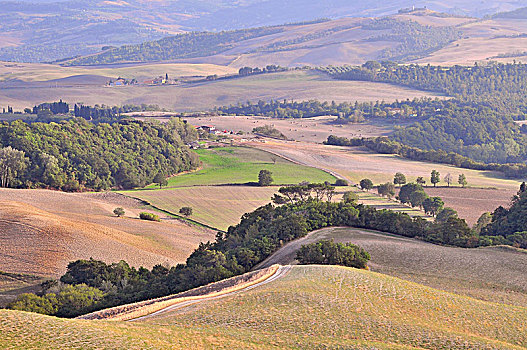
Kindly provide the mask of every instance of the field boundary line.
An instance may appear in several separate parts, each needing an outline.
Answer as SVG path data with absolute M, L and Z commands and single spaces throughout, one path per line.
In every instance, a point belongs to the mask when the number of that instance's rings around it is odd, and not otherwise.
M 94 320 L 129 321 L 151 316 L 166 311 L 166 309 L 174 307 L 183 303 L 193 304 L 202 301 L 221 297 L 233 294 L 247 289 L 251 289 L 263 283 L 271 281 L 283 275 L 284 266 L 278 265 L 274 265 L 269 267 L 255 272 L 251 272 L 225 280 L 213 283 L 184 292 L 173 295 L 163 297 L 114 307 L 79 316 L 75 319 Z M 209 293 L 187 296 L 185 294 L 198 293 L 202 291 L 207 292 L 209 289 L 213 289 Z M 233 285 L 227 286 L 221 290 L 222 283 L 233 282 Z M 214 287 L 221 288 L 214 291 Z M 236 283 L 241 279 L 242 283 Z

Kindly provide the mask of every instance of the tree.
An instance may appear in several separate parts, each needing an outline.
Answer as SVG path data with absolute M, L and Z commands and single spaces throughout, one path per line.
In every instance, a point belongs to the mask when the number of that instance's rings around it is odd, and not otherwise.
M 160 189 L 161 189 L 162 186 L 164 186 L 168 185 L 168 182 L 165 175 L 161 172 L 158 172 L 154 178 L 153 181 L 154 183 L 158 184 Z
M 396 185 L 402 185 L 406 184 L 406 179 L 405 175 L 399 172 L 397 172 L 394 177 L 393 183 Z
M 476 223 L 473 228 L 474 232 L 479 235 L 484 228 L 489 225 L 492 221 L 492 214 L 489 212 L 484 212 L 478 219 Z
M 386 196 L 390 198 L 395 195 L 395 185 L 389 182 L 387 182 L 387 183 L 379 185 L 377 188 L 377 190 L 378 194 L 382 196 Z
M 423 202 L 428 198 L 428 196 L 425 192 L 421 190 L 422 191 L 414 191 L 410 196 L 410 202 L 413 207 L 421 207 L 423 206 Z
M 422 186 L 414 183 L 409 183 L 402 186 L 399 191 L 399 199 L 403 204 L 407 203 L 411 203 L 411 197 L 412 193 L 417 192 L 424 192 Z
M 416 183 L 422 185 L 420 186 L 424 186 L 426 184 L 426 180 L 421 176 L 420 176 L 416 179 Z
M 453 181 L 453 176 L 449 173 L 444 177 L 444 180 L 447 184 L 449 188 L 450 186 L 450 185 Z
M 192 207 L 189 207 L 188 206 L 180 208 L 179 213 L 187 217 L 192 215 L 193 214 L 193 210 Z
M 355 193 L 351 191 L 349 191 L 344 193 L 342 200 L 346 203 L 352 204 L 356 204 L 359 198 L 359 196 Z
M 270 186 L 274 180 L 273 180 L 272 176 L 272 172 L 264 169 L 265 170 L 260 170 L 258 177 L 258 182 L 259 186 Z
M 26 169 L 28 160 L 25 156 L 25 153 L 9 146 L 4 148 L 0 149 L 0 187 L 9 187 L 13 180 L 18 176 Z
M 460 174 L 458 178 L 458 182 L 464 189 L 468 183 L 465 175 L 464 174 Z
M 362 179 L 360 182 L 360 186 L 363 190 L 367 190 L 368 191 L 374 187 L 373 182 L 369 179 L 365 178 L 367 179 Z
M 125 214 L 125 210 L 121 207 L 118 207 L 114 209 L 113 212 L 117 217 L 121 217 L 122 216 Z
M 444 204 L 443 200 L 439 197 L 431 197 L 427 198 L 423 201 L 423 208 L 426 213 L 433 216 L 437 215 L 437 213 L 443 209 L 444 205 Z
M 453 208 L 447 207 L 445 207 L 445 208 L 439 211 L 436 217 L 435 221 L 438 222 L 445 222 L 450 218 L 456 218 L 458 217 L 457 210 L 456 212 Z
M 366 268 L 368 260 L 370 260 L 370 255 L 362 248 L 356 245 L 349 243 L 335 243 L 331 240 L 322 240 L 317 242 L 302 246 L 297 252 L 296 258 L 300 264 L 315 264 L 338 265 L 359 268 Z
M 431 175 L 430 181 L 436 188 L 436 184 L 440 182 L 440 173 L 436 170 L 432 170 Z

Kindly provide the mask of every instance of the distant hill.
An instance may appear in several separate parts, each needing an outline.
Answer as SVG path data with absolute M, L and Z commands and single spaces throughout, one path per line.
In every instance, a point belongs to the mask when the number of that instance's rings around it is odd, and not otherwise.
M 57 60 L 62 58 L 95 53 L 107 46 L 118 46 L 155 40 L 182 32 L 231 30 L 306 21 L 326 17 L 333 19 L 347 17 L 374 17 L 396 13 L 401 8 L 428 6 L 432 10 L 471 16 L 483 16 L 516 9 L 522 5 L 520 0 L 507 0 L 498 2 L 487 0 L 461 0 L 454 3 L 430 3 L 424 0 L 374 0 L 366 2 L 357 0 L 294 0 L 285 2 L 281 0 L 241 0 L 236 2 L 224 0 L 159 0 L 155 1 L 135 0 L 122 1 L 118 0 L 80 0 L 44 1 L 24 0 L 0 1 L 0 60 L 26 62 L 45 62 Z
M 499 13 L 493 16 L 493 18 L 517 19 L 527 19 L 527 7 L 523 7 L 515 10 L 514 11 L 504 12 Z

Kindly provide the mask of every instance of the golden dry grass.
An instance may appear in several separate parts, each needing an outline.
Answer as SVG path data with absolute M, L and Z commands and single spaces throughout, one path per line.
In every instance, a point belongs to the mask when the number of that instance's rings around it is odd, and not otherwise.
M 0 347 L 32 349 L 97 349 L 142 349 L 146 348 L 165 349 L 301 349 L 328 348 L 367 349 L 523 349 L 527 344 L 525 329 L 527 317 L 527 309 L 486 302 L 445 292 L 373 272 L 333 266 L 297 266 L 284 277 L 263 286 L 226 298 L 199 303 L 190 308 L 164 313 L 154 318 L 139 322 L 123 322 L 67 320 L 16 311 L 0 310 Z
M 3 248 L 0 255 L 2 268 L 7 272 L 26 273 L 44 276 L 56 276 L 64 273 L 67 263 L 76 259 L 87 259 L 91 257 L 108 262 L 115 262 L 122 259 L 134 266 L 151 267 L 156 264 L 165 263 L 174 264 L 185 261 L 188 255 L 203 241 L 208 241 L 214 237 L 214 232 L 187 225 L 173 219 L 166 219 L 159 223 L 143 221 L 136 218 L 138 212 L 146 210 L 140 204 L 117 194 L 72 194 L 43 190 L 17 190 L 1 189 L 0 200 L 3 204 L 0 210 L 0 220 Z M 128 217 L 116 218 L 111 211 L 118 206 L 125 208 Z
M 229 226 L 238 224 L 242 215 L 270 202 L 271 197 L 278 189 L 278 187 L 233 186 L 193 186 L 188 187 L 175 188 L 160 190 L 144 190 L 129 192 L 122 192 L 128 195 L 145 200 L 155 206 L 176 214 L 178 213 L 180 208 L 184 206 L 189 206 L 193 208 L 193 214 L 190 218 L 199 222 L 225 231 Z

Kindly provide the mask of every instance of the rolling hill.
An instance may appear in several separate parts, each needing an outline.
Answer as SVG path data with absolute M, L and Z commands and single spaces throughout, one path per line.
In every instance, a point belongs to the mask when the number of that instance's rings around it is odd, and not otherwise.
M 23 190 L 1 189 L 0 200 L 2 204 L 0 211 L 0 234 L 3 248 L 0 252 L 0 265 L 3 272 L 22 273 L 48 277 L 57 277 L 64 273 L 69 262 L 78 259 L 87 259 L 91 257 L 109 262 L 124 260 L 135 266 L 152 266 L 162 263 L 176 264 L 184 261 L 200 242 L 209 240 L 214 237 L 214 232 L 187 225 L 168 218 L 160 223 L 156 223 L 139 220 L 136 216 L 142 211 L 152 211 L 139 202 L 116 194 L 73 194 L 55 191 L 39 190 Z M 117 219 L 112 212 L 115 207 L 124 207 L 127 217 Z
M 103 48 L 128 44 L 134 44 L 157 39 L 183 32 L 202 31 L 220 32 L 218 31 L 284 24 L 285 23 L 310 21 L 318 18 L 371 17 L 396 13 L 400 8 L 426 5 L 434 10 L 464 15 L 481 16 L 514 9 L 521 7 L 521 1 L 509 0 L 500 2 L 467 0 L 452 2 L 438 2 L 399 0 L 365 2 L 359 1 L 333 0 L 322 3 L 314 0 L 304 1 L 297 0 L 293 1 L 266 0 L 220 1 L 204 0 L 199 2 L 186 0 L 182 1 L 168 0 L 147 1 L 141 0 L 99 0 L 79 1 L 71 0 L 53 1 L 53 6 L 50 6 L 51 1 L 29 1 L 25 0 L 9 1 L 0 1 L 0 60 L 35 62 L 50 61 L 67 57 L 97 53 Z
M 525 308 L 486 302 L 445 292 L 373 272 L 333 266 L 296 266 L 283 278 L 230 297 L 207 301 L 160 314 L 154 317 L 133 322 L 69 320 L 16 311 L 0 310 L 0 329 L 3 335 L 0 344 L 3 348 L 45 349 L 58 347 L 72 349 L 82 348 L 133 349 L 147 348 L 168 349 L 204 348 L 277 349 L 347 348 L 352 349 L 448 349 L 469 348 L 522 349 L 527 343 L 524 330 L 527 313 Z

